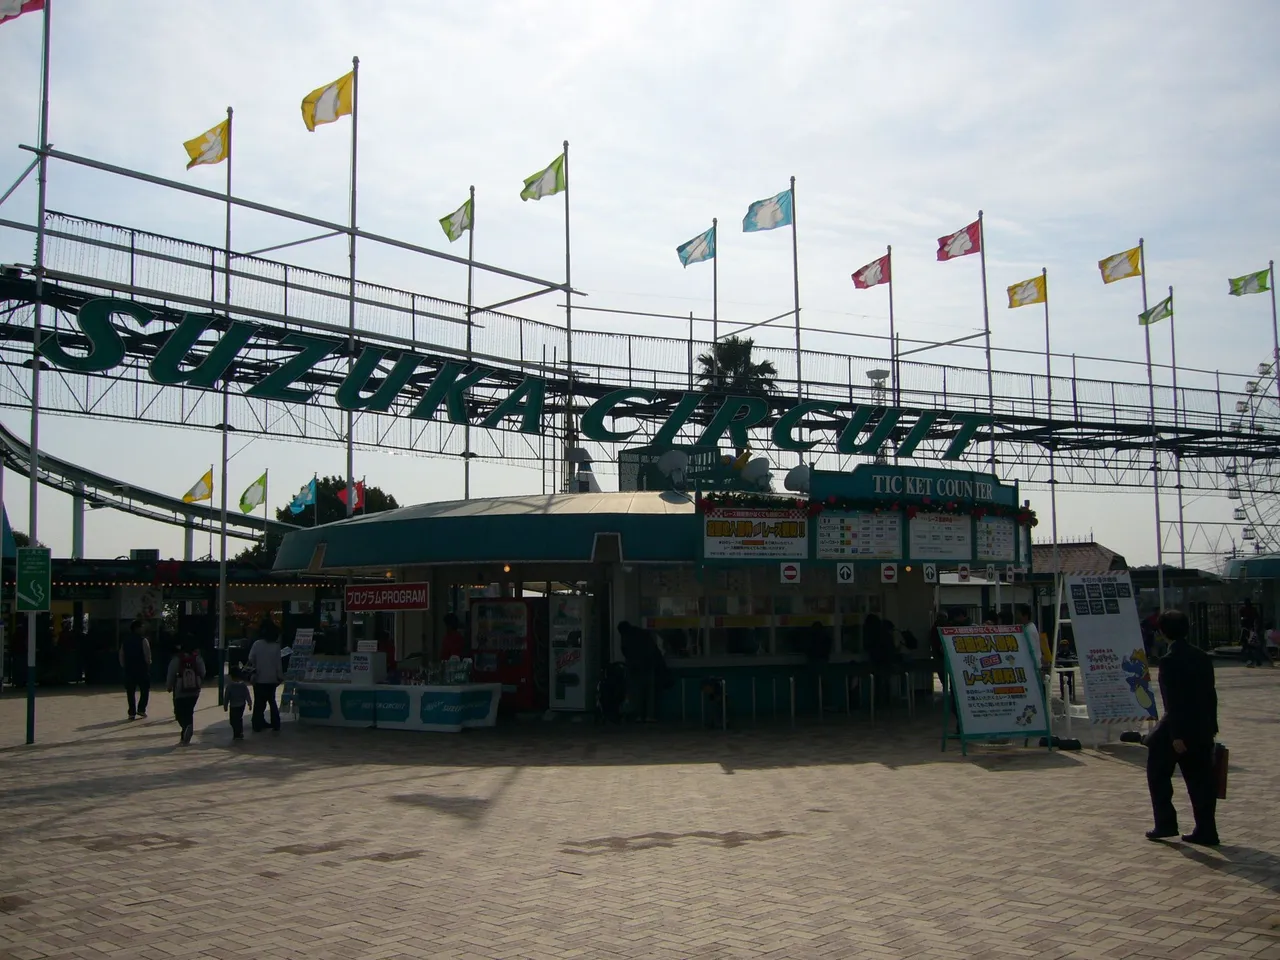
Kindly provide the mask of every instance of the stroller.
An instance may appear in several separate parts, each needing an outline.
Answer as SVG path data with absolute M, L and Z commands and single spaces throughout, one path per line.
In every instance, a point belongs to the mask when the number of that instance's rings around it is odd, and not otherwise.
M 597 683 L 594 719 L 597 724 L 605 722 L 620 724 L 622 720 L 622 707 L 627 697 L 626 667 L 622 662 L 613 662 L 607 666 L 601 678 Z

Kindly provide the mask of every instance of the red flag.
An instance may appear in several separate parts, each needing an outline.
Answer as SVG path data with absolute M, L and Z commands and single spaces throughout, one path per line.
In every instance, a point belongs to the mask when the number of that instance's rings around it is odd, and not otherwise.
M 32 12 L 43 9 L 45 0 L 0 0 L 0 24 L 16 18 L 22 14 Z
M 938 245 L 937 260 L 943 261 L 962 256 L 980 252 L 981 248 L 981 234 L 980 221 L 975 221 L 961 230 L 949 236 L 939 238 Z
M 886 255 L 865 266 L 851 275 L 856 288 L 865 289 L 883 283 L 891 282 L 891 275 L 890 256 Z
M 353 512 L 360 509 L 364 506 L 365 490 L 365 486 L 364 481 L 356 481 L 353 485 L 354 489 L 355 503 L 352 508 Z M 347 502 L 347 490 L 345 486 L 338 490 L 337 497 L 344 506 Z

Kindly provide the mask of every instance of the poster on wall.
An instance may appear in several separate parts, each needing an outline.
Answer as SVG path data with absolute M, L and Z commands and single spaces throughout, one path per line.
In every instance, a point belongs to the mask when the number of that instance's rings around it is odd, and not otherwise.
M 973 551 L 970 516 L 936 513 L 921 513 L 909 520 L 909 556 L 915 560 L 944 560 L 965 561 L 972 560 Z
M 1090 720 L 1103 723 L 1134 722 L 1157 719 L 1158 715 L 1132 586 L 1128 571 L 1095 575 L 1066 575 L 1064 585 Z
M 877 512 L 871 511 L 851 512 L 825 511 L 817 517 L 817 558 L 822 559 L 836 559 L 859 558 L 893 560 L 902 559 L 902 535 L 901 514 L 897 512 Z
M 280 703 L 281 708 L 289 708 L 293 706 L 297 683 L 306 680 L 312 668 L 312 658 L 314 651 L 314 628 L 300 628 L 295 631 L 294 639 L 291 645 Z
M 1018 627 L 1010 626 L 964 626 L 939 628 L 950 685 L 955 694 L 961 740 L 996 737 L 1036 737 L 1048 735 L 1048 718 L 1034 657 Z
M 586 655 L 589 649 L 586 643 L 586 598 L 581 596 L 564 596 L 552 595 L 551 600 L 550 632 L 551 710 L 583 711 L 587 709 L 589 698 Z
M 976 521 L 977 539 L 977 560 L 982 561 L 995 561 L 1014 562 L 1015 552 L 1017 540 L 1017 525 L 1012 518 L 991 517 L 983 516 Z
M 121 588 L 121 619 L 126 620 L 138 619 L 143 620 L 157 619 L 162 615 L 163 607 L 161 588 L 154 586 L 129 586 Z
M 763 560 L 768 559 L 806 559 L 808 555 L 808 516 L 805 510 L 790 509 L 713 507 L 706 510 L 702 518 L 704 529 L 704 558 L 709 559 Z

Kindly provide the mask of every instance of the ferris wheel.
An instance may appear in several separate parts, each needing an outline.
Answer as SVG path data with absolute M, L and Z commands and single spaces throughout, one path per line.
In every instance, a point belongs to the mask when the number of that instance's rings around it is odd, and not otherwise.
M 1233 520 L 1245 522 L 1240 536 L 1247 546 L 1258 552 L 1280 552 L 1280 477 L 1275 462 L 1269 459 L 1238 459 L 1227 468 L 1228 498 L 1236 502 L 1233 513 Z M 1245 382 L 1245 397 L 1236 402 L 1233 429 L 1271 430 L 1280 417 L 1280 396 L 1277 392 L 1277 373 L 1272 363 L 1264 362 L 1257 366 L 1258 377 Z

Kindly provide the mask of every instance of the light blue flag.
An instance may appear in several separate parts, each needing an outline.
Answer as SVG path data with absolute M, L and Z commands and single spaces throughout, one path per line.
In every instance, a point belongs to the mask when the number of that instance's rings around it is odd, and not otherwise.
M 676 251 L 682 263 L 686 267 L 691 264 L 714 258 L 716 254 L 716 230 L 714 226 L 705 232 L 677 247 Z
M 316 503 L 317 493 L 316 480 L 314 476 L 308 483 L 303 485 L 289 505 L 290 512 L 295 515 L 302 513 L 305 508 Z
M 751 204 L 743 221 L 743 232 L 751 232 L 769 230 L 779 227 L 791 225 L 793 221 L 792 194 L 788 189 L 773 197 L 755 202 Z

